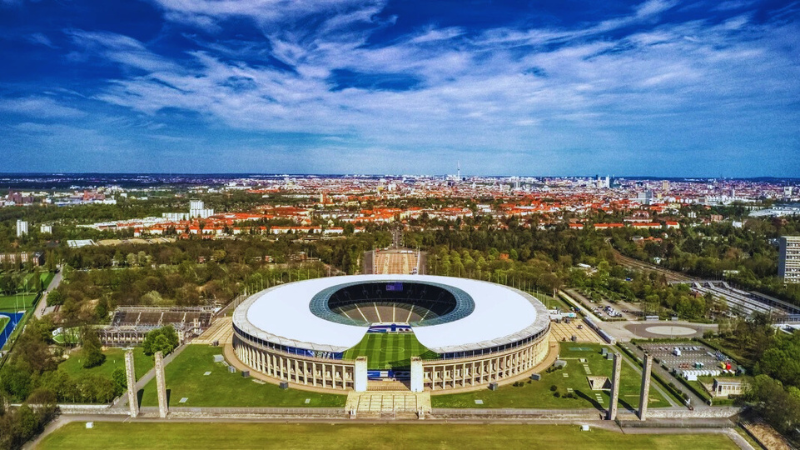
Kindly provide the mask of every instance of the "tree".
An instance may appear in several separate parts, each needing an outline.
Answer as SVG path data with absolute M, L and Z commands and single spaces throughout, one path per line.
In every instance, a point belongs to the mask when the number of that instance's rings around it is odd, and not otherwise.
M 165 355 L 170 353 L 178 346 L 179 342 L 177 334 L 172 326 L 164 326 L 148 333 L 145 337 L 143 344 L 143 350 L 146 355 L 152 355 L 159 351 L 160 351 Z
M 93 328 L 85 327 L 82 331 L 82 342 L 83 346 L 82 350 L 83 362 L 83 367 L 88 368 L 95 367 L 103 364 L 106 358 L 101 349 L 101 345 L 98 334 Z
M 112 380 L 115 386 L 115 396 L 121 395 L 127 388 L 127 381 L 125 369 L 117 368 L 112 374 Z

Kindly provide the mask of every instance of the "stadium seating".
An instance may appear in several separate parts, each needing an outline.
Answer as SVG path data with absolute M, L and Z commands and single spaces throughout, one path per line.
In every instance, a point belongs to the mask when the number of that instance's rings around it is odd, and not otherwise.
M 330 310 L 354 320 L 369 323 L 416 323 L 450 313 L 456 306 L 456 301 L 452 294 L 445 290 L 431 285 L 408 283 L 370 283 L 345 287 L 331 295 L 328 304 Z

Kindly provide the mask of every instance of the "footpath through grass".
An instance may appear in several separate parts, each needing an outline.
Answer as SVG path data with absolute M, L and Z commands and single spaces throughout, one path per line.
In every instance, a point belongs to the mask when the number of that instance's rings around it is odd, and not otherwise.
M 568 362 L 566 368 L 549 373 L 541 372 L 542 377 L 540 381 L 525 380 L 522 386 L 505 385 L 495 391 L 483 390 L 463 394 L 435 395 L 431 397 L 433 408 L 524 408 L 555 409 L 590 408 L 607 409 L 610 401 L 610 390 L 591 390 L 586 376 L 602 376 L 611 377 L 613 362 L 604 358 L 599 351 L 606 346 L 595 344 L 565 342 L 560 344 L 560 357 Z M 620 408 L 638 408 L 641 377 L 626 361 L 622 361 L 622 367 L 620 391 Z M 651 383 L 649 407 L 669 407 L 669 403 L 655 388 Z M 575 398 L 564 398 L 569 393 L 573 394 Z M 552 386 L 556 387 L 555 391 L 551 390 Z M 585 359 L 585 364 L 579 359 Z M 478 405 L 477 400 L 483 402 Z
M 170 406 L 266 407 L 344 407 L 347 395 L 323 394 L 293 389 L 282 390 L 276 385 L 268 383 L 262 384 L 255 382 L 253 378 L 243 378 L 240 372 L 230 374 L 225 364 L 213 362 L 213 356 L 223 354 L 223 348 L 201 345 L 190 345 L 165 368 L 165 374 Z M 146 385 L 141 394 L 141 406 L 157 406 L 156 383 L 154 378 Z M 183 403 L 179 403 L 182 398 L 188 399 Z M 197 448 L 208 448 L 206 444 Z
M 87 369 L 82 366 L 83 358 L 82 351 L 73 352 L 70 358 L 59 364 L 58 369 L 67 373 L 72 377 L 79 377 L 86 374 L 93 374 L 100 375 L 110 378 L 115 370 L 119 368 L 125 371 L 124 350 L 119 348 L 111 348 L 102 352 L 106 355 L 106 360 L 102 365 Z M 153 357 L 145 355 L 141 347 L 134 347 L 134 367 L 137 380 L 149 371 L 154 365 Z
M 94 422 L 94 428 L 86 430 L 84 421 L 66 425 L 45 438 L 38 447 L 43 450 L 68 448 L 89 450 L 138 449 L 205 449 L 209 448 L 240 449 L 367 449 L 374 450 L 407 448 L 423 450 L 430 449 L 498 449 L 535 448 L 539 450 L 561 450 L 567 446 L 580 449 L 605 450 L 634 449 L 683 450 L 688 448 L 725 450 L 739 448 L 727 436 L 712 434 L 629 435 L 596 429 L 583 433 L 577 425 L 473 425 L 451 424 L 306 424 L 188 423 Z
M 433 359 L 439 356 L 435 353 L 429 350 L 420 343 L 412 332 L 408 333 L 367 333 L 359 344 L 348 350 L 343 354 L 343 359 L 352 360 L 362 356 L 367 356 L 368 369 L 380 370 L 410 367 L 410 357 L 419 356 L 423 359 Z

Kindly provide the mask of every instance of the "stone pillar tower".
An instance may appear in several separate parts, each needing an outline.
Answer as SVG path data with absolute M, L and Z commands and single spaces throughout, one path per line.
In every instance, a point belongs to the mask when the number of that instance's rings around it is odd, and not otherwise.
M 354 378 L 354 388 L 355 392 L 363 392 L 367 391 L 368 377 L 368 361 L 367 357 L 359 357 L 355 359 Z
M 159 416 L 162 418 L 166 418 L 168 411 L 167 396 L 166 391 L 164 370 L 163 355 L 160 351 L 155 354 L 155 371 L 157 387 L 157 393 L 159 408 Z
M 643 371 L 642 372 L 642 380 L 640 397 L 639 418 L 642 421 L 646 420 L 647 410 L 648 406 L 651 375 L 653 360 L 653 356 L 649 354 L 645 354 Z
M 424 374 L 422 362 L 421 358 L 417 357 L 412 357 L 410 360 L 410 390 L 415 393 L 424 391 Z
M 621 355 L 618 353 L 614 353 L 613 356 L 612 382 L 611 389 L 611 395 L 609 408 L 607 412 L 607 420 L 615 420 L 617 415 L 619 391 L 621 364 Z
M 131 418 L 136 418 L 138 415 L 139 409 L 136 386 L 136 379 L 134 367 L 134 359 L 133 350 L 125 352 L 125 363 L 127 387 L 128 401 Z

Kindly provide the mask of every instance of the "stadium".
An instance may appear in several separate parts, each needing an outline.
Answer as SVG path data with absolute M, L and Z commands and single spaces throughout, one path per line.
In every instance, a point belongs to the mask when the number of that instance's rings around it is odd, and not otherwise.
M 475 280 L 437 276 L 407 275 L 357 275 L 315 279 L 276 286 L 251 295 L 236 308 L 233 318 L 233 347 L 240 362 L 278 382 L 284 382 L 293 387 L 317 390 L 377 390 L 390 386 L 415 392 L 468 390 L 484 388 L 492 383 L 505 384 L 525 375 L 547 357 L 550 320 L 545 306 L 529 294 L 506 286 Z

